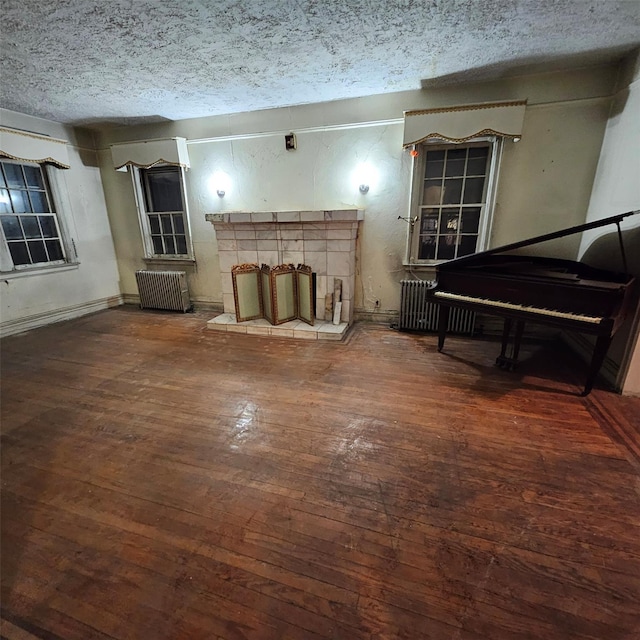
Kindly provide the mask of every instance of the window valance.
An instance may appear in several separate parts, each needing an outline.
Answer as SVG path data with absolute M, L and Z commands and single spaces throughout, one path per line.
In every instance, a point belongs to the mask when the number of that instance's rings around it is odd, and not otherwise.
M 186 168 L 190 167 L 188 152 L 185 138 L 172 138 L 114 144 L 111 148 L 113 164 L 116 170 L 125 170 L 129 166 L 134 166 L 140 168 L 148 168 L 159 165 L 165 165 L 178 166 Z
M 405 112 L 403 146 L 407 147 L 432 139 L 440 139 L 451 142 L 458 143 L 478 137 L 491 135 L 512 138 L 521 137 L 526 101 L 510 101 L 512 102 L 490 103 L 409 111 Z
M 22 162 L 45 163 L 52 164 L 60 168 L 66 169 L 70 168 L 68 153 L 67 141 L 29 132 L 0 127 L 0 155 Z

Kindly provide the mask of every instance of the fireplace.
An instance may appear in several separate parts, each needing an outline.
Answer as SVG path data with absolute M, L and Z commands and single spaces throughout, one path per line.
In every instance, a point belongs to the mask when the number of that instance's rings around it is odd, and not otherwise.
M 348 325 L 353 321 L 357 239 L 360 224 L 364 216 L 362 210 L 349 209 L 345 210 L 315 211 L 245 212 L 231 212 L 207 214 L 205 219 L 213 224 L 216 234 L 223 293 L 224 313 L 236 315 L 232 279 L 232 266 L 247 263 L 265 264 L 271 266 L 286 264 L 304 264 L 310 266 L 315 275 L 316 289 L 316 319 L 330 323 L 332 318 L 324 318 L 325 300 L 326 293 L 332 293 L 335 279 L 342 279 L 342 302 L 341 323 Z

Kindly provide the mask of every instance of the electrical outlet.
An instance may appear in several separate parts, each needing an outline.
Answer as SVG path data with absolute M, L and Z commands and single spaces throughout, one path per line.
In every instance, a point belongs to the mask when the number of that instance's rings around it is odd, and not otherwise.
M 381 301 L 377 300 L 375 302 L 375 307 L 378 308 L 380 307 L 380 302 Z

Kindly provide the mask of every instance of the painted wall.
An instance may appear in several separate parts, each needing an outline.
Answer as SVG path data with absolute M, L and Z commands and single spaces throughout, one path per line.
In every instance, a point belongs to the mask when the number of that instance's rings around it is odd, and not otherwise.
M 611 107 L 588 209 L 587 222 L 634 210 L 640 210 L 640 50 L 621 64 L 615 94 Z M 636 311 L 615 337 L 608 356 L 619 369 L 617 384 L 625 394 L 640 395 L 640 345 L 638 341 L 638 319 L 637 299 L 640 294 L 636 289 L 635 305 Z M 584 233 L 580 247 L 580 259 L 596 266 L 622 271 L 622 265 L 617 235 L 615 228 L 597 229 Z M 640 214 L 623 222 L 622 227 L 629 271 L 640 281 Z
M 0 273 L 0 329 L 3 336 L 52 322 L 80 315 L 120 303 L 120 295 L 116 257 L 108 219 L 97 156 L 93 148 L 93 140 L 89 137 L 83 137 L 83 133 L 55 123 L 0 109 L 0 120 L 3 126 L 35 132 L 69 141 L 69 170 L 61 170 L 62 181 L 68 193 L 68 211 L 65 219 L 77 251 L 78 265 L 41 269 L 36 273 Z
M 563 73 L 551 73 L 511 78 L 470 86 L 434 89 L 233 115 L 102 130 L 98 136 L 100 164 L 114 237 L 123 294 L 136 295 L 134 271 L 145 266 L 130 177 L 113 171 L 109 148 L 111 143 L 174 136 L 187 137 L 192 168 L 187 175 L 188 197 L 197 265 L 189 275 L 191 292 L 196 301 L 222 305 L 222 293 L 213 227 L 204 221 L 204 214 L 232 210 L 260 211 L 338 209 L 353 207 L 366 209 L 360 238 L 355 310 L 369 314 L 394 312 L 399 306 L 399 282 L 405 275 L 404 264 L 408 226 L 397 216 L 408 216 L 411 158 L 401 147 L 403 110 L 482 102 L 528 99 L 522 142 L 506 144 L 498 190 L 497 209 L 491 245 L 495 246 L 584 222 L 615 79 L 615 67 L 604 66 Z M 350 181 L 354 167 L 365 160 L 378 171 L 378 181 L 364 197 Z M 234 182 L 223 200 L 209 190 L 209 178 L 218 168 L 226 171 Z M 580 239 L 572 237 L 554 248 L 558 255 L 575 259 Z M 285 151 L 283 134 L 295 131 L 298 144 L 297 151 Z

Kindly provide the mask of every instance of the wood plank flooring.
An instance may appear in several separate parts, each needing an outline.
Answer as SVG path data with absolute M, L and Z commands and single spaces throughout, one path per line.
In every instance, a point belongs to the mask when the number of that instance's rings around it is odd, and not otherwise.
M 640 638 L 640 401 L 596 389 L 588 399 L 579 397 L 584 373 L 561 347 L 527 346 L 519 373 L 493 368 L 497 343 L 448 337 L 444 354 L 437 354 L 435 337 L 398 333 L 379 325 L 358 324 L 344 343 L 297 341 L 206 331 L 207 314 L 170 314 L 123 307 L 5 339 L 2 343 L 2 635 L 6 640 L 169 639 L 269 640 L 274 639 L 629 640 Z

